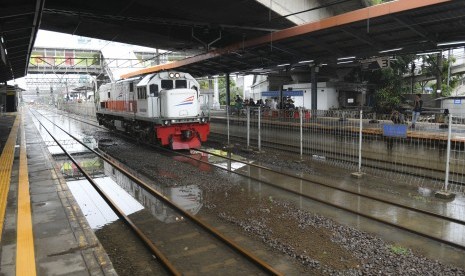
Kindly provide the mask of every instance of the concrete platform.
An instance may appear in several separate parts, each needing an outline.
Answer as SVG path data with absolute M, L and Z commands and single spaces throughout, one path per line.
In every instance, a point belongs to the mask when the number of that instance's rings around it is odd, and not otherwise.
M 68 188 L 66 183 L 59 171 L 53 167 L 54 162 L 31 119 L 30 115 L 25 112 L 22 114 L 18 113 L 17 117 L 20 121 L 20 127 L 15 138 L 14 153 L 15 158 L 12 163 L 10 186 L 7 196 L 5 216 L 0 245 L 0 275 L 17 275 L 19 267 L 30 267 L 36 274 L 43 275 L 117 275 L 106 253 L 94 234 Z M 21 178 L 25 172 L 28 176 L 30 200 L 30 220 L 32 224 L 32 248 L 26 254 L 31 254 L 35 260 L 34 264 L 23 257 L 23 252 L 29 250 L 20 242 L 21 233 L 28 230 L 22 229 L 21 219 L 17 218 L 22 214 L 18 209 L 18 201 Z M 0 133 L 10 133 L 14 120 L 12 115 L 0 117 Z M 27 150 L 27 166 L 20 166 L 20 155 L 23 150 Z M 1 147 L 7 148 L 0 134 Z M 22 134 L 25 139 L 21 145 Z

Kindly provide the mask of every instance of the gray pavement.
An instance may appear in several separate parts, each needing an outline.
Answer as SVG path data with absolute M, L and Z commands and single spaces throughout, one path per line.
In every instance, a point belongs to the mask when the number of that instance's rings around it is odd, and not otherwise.
M 52 158 L 48 151 L 29 114 L 23 112 L 27 147 L 27 156 L 29 175 L 35 254 L 37 275 L 117 275 L 106 253 L 94 234 L 77 204 L 60 172 L 54 168 Z M 16 229 L 17 193 L 19 169 L 19 158 L 15 158 L 4 226 L 4 230 L 1 241 L 0 274 L 5 275 L 15 275 L 16 261 Z M 7 123 L 1 124 L 4 120 L 0 116 L 0 132 L 9 132 Z M 19 147 L 16 148 L 15 157 L 19 157 Z M 17 146 L 19 144 L 21 134 L 18 134 Z

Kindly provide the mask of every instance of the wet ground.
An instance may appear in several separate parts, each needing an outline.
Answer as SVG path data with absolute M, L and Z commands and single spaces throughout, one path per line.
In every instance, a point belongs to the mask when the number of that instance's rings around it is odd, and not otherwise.
M 105 132 L 92 129 L 82 125 L 84 134 L 93 134 L 97 141 L 104 139 L 115 141 L 111 146 L 105 147 L 107 151 L 137 171 L 163 186 L 169 196 L 184 203 L 186 209 L 193 210 L 206 219 L 213 221 L 217 219 L 221 222 L 219 227 L 234 228 L 246 236 L 241 239 L 250 245 L 255 240 L 262 244 L 263 258 L 289 274 L 299 274 L 300 269 L 292 268 L 298 263 L 302 265 L 302 269 L 309 271 L 313 274 L 355 274 L 359 273 L 372 274 L 381 271 L 386 274 L 419 275 L 428 273 L 439 274 L 460 275 L 464 272 L 433 261 L 439 258 L 442 262 L 463 266 L 464 253 L 393 229 L 356 216 L 347 215 L 335 209 L 270 188 L 265 185 L 230 174 L 192 161 L 181 163 L 170 157 L 165 157 L 145 148 L 134 145 Z M 278 152 L 270 152 L 258 154 L 248 154 L 237 150 L 237 154 L 256 159 L 270 166 L 285 168 L 342 185 L 347 185 L 347 172 L 320 162 L 309 164 L 296 163 L 294 157 Z M 373 178 L 372 181 L 352 184 L 352 188 L 387 196 L 398 197 L 419 205 L 433 205 L 437 200 L 427 195 L 429 191 L 413 186 L 405 186 L 398 182 L 392 183 L 387 179 Z M 458 198 L 453 204 L 437 204 L 438 208 L 444 212 L 463 218 L 462 198 Z M 229 167 L 239 170 L 246 169 L 238 163 Z M 201 197 L 196 196 L 191 187 L 196 186 L 195 191 L 201 191 Z M 284 264 L 276 259 L 278 253 L 283 255 L 278 260 L 286 260 Z M 376 233 L 384 240 L 367 233 Z M 425 254 L 430 260 L 420 256 Z M 75 125 L 71 121 L 67 125 Z
M 3 148 L 7 140 L 14 122 L 16 115 L 10 114 L 6 115 L 2 113 L 0 120 L 0 129 L 3 131 L 0 131 L 0 154 L 3 150 Z
M 135 156 L 137 150 L 132 146 L 128 151 L 119 152 L 118 156 L 132 166 L 139 167 L 139 171 L 146 175 L 150 175 L 158 181 L 167 185 L 191 185 L 197 182 L 199 186 L 204 192 L 203 202 L 206 208 L 211 210 L 226 221 L 234 224 L 250 234 L 253 229 L 258 229 L 257 239 L 271 241 L 270 247 L 295 256 L 302 255 L 311 259 L 305 263 L 314 264 L 315 258 L 326 271 L 333 271 L 334 267 L 325 267 L 325 263 L 321 264 L 321 256 L 306 256 L 293 251 L 286 251 L 286 246 L 274 248 L 273 244 L 278 243 L 288 244 L 285 237 L 292 237 L 297 241 L 302 234 L 298 231 L 288 231 L 291 229 L 298 230 L 291 225 L 287 230 L 288 236 L 283 235 L 284 242 L 277 239 L 279 235 L 268 238 L 264 237 L 260 229 L 266 229 L 274 233 L 285 233 L 286 230 L 278 229 L 284 218 L 289 216 L 289 213 L 272 212 L 272 205 L 276 205 L 274 210 L 278 210 L 279 203 L 291 209 L 290 213 L 300 213 L 299 208 L 303 209 L 305 221 L 311 221 L 314 216 L 319 222 L 316 227 L 327 233 L 328 229 L 321 228 L 319 223 L 333 225 L 332 230 L 337 229 L 337 232 L 344 228 L 345 235 L 352 232 L 355 237 L 375 242 L 366 244 L 374 247 L 373 251 L 386 252 L 394 267 L 398 264 L 394 260 L 398 250 L 410 256 L 411 265 L 417 268 L 423 266 L 432 270 L 432 266 L 425 266 L 429 261 L 420 262 L 421 258 L 415 259 L 416 255 L 412 254 L 408 248 L 395 243 L 386 243 L 377 238 L 356 230 L 350 227 L 346 228 L 332 221 L 308 211 L 313 210 L 341 219 L 345 223 L 357 222 L 360 227 L 382 232 L 395 241 L 402 240 L 401 236 L 408 239 L 409 234 L 392 232 L 396 230 L 382 225 L 378 225 L 362 218 L 350 218 L 345 215 L 342 219 L 337 210 L 326 210 L 317 204 L 302 200 L 302 205 L 298 205 L 299 199 L 276 191 L 272 192 L 263 185 L 259 188 L 259 183 L 241 183 L 241 179 L 228 174 L 219 172 L 220 176 L 210 176 L 205 172 L 196 172 L 194 168 L 184 167 L 179 164 L 174 164 L 165 158 L 152 156 L 145 163 Z M 339 248 L 328 253 L 335 260 L 344 260 L 346 256 L 338 256 L 343 250 Z M 243 190 L 247 191 L 248 184 L 250 184 L 250 192 L 252 196 L 246 200 L 241 195 Z M 345 238 L 340 239 L 349 243 L 351 250 L 355 238 Z M 373 265 L 368 262 L 366 269 L 370 270 L 384 264 Z M 255 207 L 256 201 L 261 203 L 265 202 L 271 206 Z M 330 244 L 334 242 L 323 237 L 316 235 L 320 239 Z M 370 255 L 362 255 L 370 261 L 377 263 Z M 267 211 L 253 213 L 254 208 L 262 209 Z M 270 221 L 272 223 L 265 223 L 259 219 L 255 219 L 255 217 Z M 463 256 L 463 252 L 457 252 L 458 260 Z M 288 203 L 289 198 L 296 203 Z M 437 249 L 438 244 L 430 245 Z M 441 268 L 434 268 L 438 271 L 442 271 Z M 370 252 L 365 247 L 363 251 Z M 283 196 L 287 201 L 282 202 Z M 110 153 L 116 149 L 109 149 Z M 389 267 L 385 267 L 386 271 L 389 271 Z M 321 273 L 320 266 L 317 268 Z M 408 257 L 405 262 L 409 262 Z

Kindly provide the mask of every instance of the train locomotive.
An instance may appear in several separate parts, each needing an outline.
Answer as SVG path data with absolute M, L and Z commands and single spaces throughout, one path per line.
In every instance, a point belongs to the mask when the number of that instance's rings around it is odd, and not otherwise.
M 184 149 L 199 148 L 202 142 L 206 142 L 210 129 L 208 116 L 203 113 L 200 107 L 199 90 L 199 83 L 188 73 L 169 71 L 164 71 L 143 76 L 119 81 L 102 85 L 99 89 L 97 101 L 98 103 L 96 115 L 99 123 L 110 129 L 123 131 L 132 135 L 143 141 L 169 146 L 175 150 Z

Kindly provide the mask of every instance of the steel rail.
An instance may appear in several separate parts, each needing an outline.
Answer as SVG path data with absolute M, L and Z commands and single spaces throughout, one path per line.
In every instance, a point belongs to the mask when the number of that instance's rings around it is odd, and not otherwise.
M 82 145 L 116 168 L 127 177 L 142 187 L 154 196 L 179 212 L 205 230 L 216 237 L 253 263 L 271 275 L 282 275 L 282 273 L 276 270 L 268 264 L 243 248 L 233 241 L 212 227 L 206 224 L 195 216 L 184 210 L 176 204 L 171 201 L 165 196 L 147 184 L 142 180 L 135 176 L 127 170 L 114 162 L 114 161 L 87 146 L 76 137 L 63 129 L 58 125 L 54 123 L 46 117 L 38 112 L 37 113 L 39 114 Z
M 123 211 L 117 205 L 98 185 L 92 178 L 79 164 L 51 133 L 33 112 L 31 113 L 50 136 L 84 176 L 115 213 L 116 215 L 126 223 L 150 250 L 160 261 L 163 266 L 167 271 L 173 275 L 182 275 L 164 255 L 152 242 L 132 221 L 129 217 L 125 215 Z
M 421 213 L 442 219 L 452 222 L 460 224 L 465 225 L 465 221 L 446 216 L 436 213 L 422 209 L 416 208 L 406 205 L 394 202 L 389 201 L 378 197 L 366 195 L 361 193 L 345 189 L 339 187 L 335 187 L 318 181 L 305 178 L 290 173 L 284 172 L 278 172 L 270 168 L 263 166 L 244 161 L 231 158 L 220 155 L 204 150 L 200 149 L 196 149 L 197 151 L 223 158 L 228 160 L 237 162 L 257 168 L 266 170 L 275 173 L 277 173 L 300 180 L 310 182 L 318 185 L 359 196 L 389 204 L 412 211 Z M 95 126 L 106 130 L 106 128 L 99 126 Z M 209 163 L 204 161 L 198 160 L 198 161 L 206 163 L 212 165 Z M 183 156 L 191 158 L 188 154 Z M 274 147 L 272 148 L 280 150 L 279 148 Z M 80 121 L 82 120 L 72 118 L 76 120 Z M 150 144 L 146 145 L 155 146 Z M 378 167 L 370 166 L 374 168 Z M 278 143 L 273 143 L 278 145 Z M 82 121 L 86 123 L 88 122 Z
M 292 190 L 258 178 L 244 175 L 235 171 L 230 171 L 236 174 L 249 178 L 287 192 L 324 204 L 328 205 L 335 208 L 379 222 L 390 226 L 399 229 L 451 246 L 465 251 L 465 246 L 420 232 L 373 216 L 361 213 L 343 206 L 328 202 L 318 198 L 309 195 L 301 194 L 300 192 Z M 465 222 L 463 221 L 444 216 L 424 210 L 415 208 L 408 206 L 383 200 L 378 201 L 389 204 L 412 211 L 422 213 L 461 224 L 465 224 Z M 370 197 L 340 188 L 339 188 L 296 176 L 291 174 L 285 175 L 302 180 L 346 192 L 363 197 Z M 269 168 L 230 158 L 204 151 L 206 153 L 211 154 L 226 159 L 237 162 L 240 162 L 244 164 L 271 171 L 276 173 L 280 173 L 282 172 L 277 172 Z M 167 148 L 158 147 L 152 144 L 145 144 L 169 152 L 173 152 L 179 155 L 192 159 L 205 164 L 212 165 L 212 164 L 206 161 L 195 159 L 188 155 L 166 149 Z M 217 165 L 213 165 L 216 167 L 229 172 L 228 168 L 224 168 Z M 372 200 L 378 200 L 374 196 Z
M 406 205 L 394 202 L 389 201 L 378 197 L 367 195 L 354 191 L 326 184 L 320 181 L 313 180 L 285 172 L 278 172 L 270 168 L 263 166 L 231 158 L 223 156 L 204 150 L 198 149 L 197 151 L 203 152 L 209 154 L 226 159 L 237 162 L 257 168 L 280 174 L 297 179 L 313 183 L 322 186 L 344 192 L 363 197 L 373 200 L 378 201 L 389 204 L 409 210 L 421 213 L 460 224 L 465 225 L 465 221 L 461 220 L 422 209 L 413 207 Z
M 339 209 L 343 210 L 347 212 L 367 218 L 374 221 L 388 225 L 392 227 L 406 231 L 429 239 L 463 250 L 465 250 L 465 245 L 458 244 L 453 242 L 429 235 L 425 233 L 405 227 L 373 216 L 365 214 L 337 204 L 331 203 L 327 201 L 309 195 L 301 194 L 300 192 L 287 188 L 278 185 L 271 182 L 267 181 L 254 177 L 244 175 L 235 171 L 230 171 L 226 168 L 221 167 L 217 165 L 214 165 L 215 167 L 246 177 L 279 189 L 296 195 L 301 196 L 314 201 Z M 198 160 L 181 153 L 178 154 L 192 159 L 202 163 L 212 165 L 212 164 L 206 161 Z M 312 183 L 313 181 L 306 179 L 301 179 L 303 180 Z M 226 159 L 228 158 L 223 156 L 218 155 L 218 156 Z M 412 211 L 416 211 L 421 209 L 414 209 L 413 207 Z M 459 221 L 458 223 L 463 224 L 463 221 Z M 385 204 L 392 204 L 390 201 Z M 230 159 L 234 161 L 239 161 L 234 159 Z M 445 217 L 446 219 L 450 219 L 449 217 Z M 268 169 L 274 172 L 272 169 Z M 435 215 L 442 216 L 437 214 Z
M 465 251 L 465 246 L 420 232 L 373 216 L 361 213 L 339 205 L 322 200 L 318 198 L 303 194 L 297 191 L 287 188 L 282 187 L 273 183 L 254 177 L 244 175 L 235 171 L 232 171 L 233 173 L 250 178 L 257 181 L 271 186 L 315 201 L 349 212 L 390 226 L 399 229 L 451 246 Z M 334 187 L 327 185 L 327 187 L 347 192 L 356 195 L 389 204 L 412 211 L 428 215 L 460 224 L 464 225 L 465 221 L 463 221 L 448 217 L 442 215 L 400 204 L 391 202 L 373 197 L 372 199 L 368 196 L 340 188 Z M 233 161 L 243 163 L 247 165 L 257 166 L 259 168 L 271 171 L 276 173 L 280 173 L 282 172 L 277 172 L 269 168 L 238 160 L 211 153 L 207 151 L 203 151 L 203 152 Z M 182 156 L 195 160 L 204 164 L 213 165 L 206 161 L 195 159 L 188 155 L 173 151 L 166 148 L 156 146 L 152 144 L 146 144 L 146 145 L 169 152 L 175 153 Z M 303 178 L 290 174 L 288 176 L 319 185 L 326 186 L 326 184 Z M 226 168 L 214 165 L 216 167 L 229 172 Z
M 406 175 L 418 177 L 423 177 L 432 180 L 437 180 L 432 176 L 423 176 L 413 173 L 406 172 L 396 169 L 388 170 L 382 167 L 371 164 L 365 163 L 364 167 L 386 171 L 394 172 L 399 173 Z M 279 150 L 284 150 L 278 146 L 283 145 L 275 142 L 274 142 L 266 141 L 264 146 L 268 148 Z M 111 131 L 110 129 L 97 125 L 92 124 L 86 121 L 75 118 L 68 115 L 62 114 L 70 118 L 107 131 Z M 334 157 L 329 157 L 329 159 L 340 161 L 346 161 L 351 163 L 356 164 L 356 162 L 345 159 Z M 425 168 L 417 166 L 410 164 L 405 164 L 405 166 L 415 169 L 423 169 Z M 383 161 L 371 158 L 366 158 L 364 159 L 376 163 L 378 162 L 387 163 Z M 464 185 L 464 183 L 452 180 L 448 183 L 459 185 Z M 220 136 L 225 136 L 220 133 L 215 133 L 211 132 L 209 136 L 210 138 L 215 135 Z M 133 137 L 124 134 L 120 132 L 116 133 L 124 137 L 133 139 Z M 444 172 L 436 169 L 427 169 L 436 173 L 442 173 Z M 352 158 L 356 157 L 351 155 L 346 154 L 342 154 L 343 157 Z M 243 138 L 239 136 L 233 136 L 238 140 L 243 140 Z M 287 145 L 288 147 L 296 149 L 298 148 L 297 146 Z

